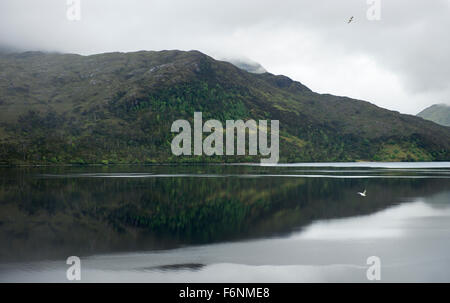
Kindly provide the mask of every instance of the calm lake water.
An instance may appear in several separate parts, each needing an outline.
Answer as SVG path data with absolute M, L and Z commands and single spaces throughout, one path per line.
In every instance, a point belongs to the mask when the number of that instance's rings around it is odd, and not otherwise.
M 82 282 L 366 282 L 367 258 L 374 255 L 381 259 L 381 282 L 450 282 L 450 162 L 440 163 L 344 163 L 298 164 L 269 166 L 251 165 L 227 165 L 47 167 L 0 168 L 0 282 L 66 282 L 66 257 L 80 256 Z M 366 189 L 366 198 L 357 194 Z

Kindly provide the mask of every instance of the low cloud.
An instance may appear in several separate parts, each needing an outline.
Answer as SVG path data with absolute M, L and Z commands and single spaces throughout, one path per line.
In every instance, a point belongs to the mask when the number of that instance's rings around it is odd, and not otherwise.
M 348 96 L 367 100 L 380 106 L 408 113 L 416 113 L 425 107 L 435 103 L 450 103 L 450 42 L 447 31 L 450 27 L 450 0 L 423 1 L 413 0 L 381 1 L 381 21 L 370 21 L 365 17 L 369 5 L 363 0 L 336 1 L 332 0 L 315 1 L 297 0 L 277 1 L 273 0 L 225 1 L 195 0 L 159 0 L 145 1 L 81 0 L 81 21 L 69 21 L 66 17 L 67 4 L 65 0 L 1 0 L 0 5 L 0 45 L 15 49 L 55 51 L 88 54 L 117 51 L 180 49 L 184 50 L 197 49 L 218 58 L 248 58 L 259 63 L 270 72 L 286 75 L 305 84 L 316 91 Z M 352 23 L 346 22 L 354 15 Z

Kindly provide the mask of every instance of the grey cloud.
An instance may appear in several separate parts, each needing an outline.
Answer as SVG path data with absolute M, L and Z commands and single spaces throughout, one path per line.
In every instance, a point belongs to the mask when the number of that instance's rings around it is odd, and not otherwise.
M 280 54 L 290 46 L 288 39 L 303 39 L 305 33 L 314 38 L 317 46 L 323 48 L 324 62 L 330 62 L 329 68 L 336 70 L 343 55 L 350 57 L 365 56 L 374 60 L 377 65 L 399 77 L 406 95 L 413 96 L 397 102 L 405 103 L 397 108 L 410 112 L 417 111 L 426 104 L 443 102 L 450 103 L 450 40 L 447 33 L 450 28 L 450 0 L 421 1 L 417 0 L 381 0 L 381 21 L 368 21 L 366 17 L 367 5 L 365 0 L 338 1 L 334 0 L 311 1 L 291 0 L 280 1 L 272 0 L 232 0 L 222 1 L 200 0 L 153 0 L 149 1 L 91 0 L 82 0 L 82 21 L 70 23 L 66 18 L 66 0 L 1 0 L 0 5 L 0 45 L 16 48 L 80 53 L 85 54 L 112 51 L 120 51 L 172 49 L 197 49 L 218 57 L 249 57 L 246 47 L 231 47 L 230 43 L 239 32 L 258 33 L 258 43 L 262 48 L 271 42 L 266 34 L 267 29 L 290 32 L 285 45 L 278 45 Z M 282 62 L 283 58 L 277 58 L 270 62 L 259 62 L 265 67 L 297 64 L 295 62 Z M 298 57 L 304 57 L 298 62 L 305 62 L 304 58 L 310 55 L 299 51 Z M 416 96 L 423 96 L 422 101 L 411 104 Z M 355 20 L 350 24 L 346 22 L 351 15 Z M 307 83 L 309 79 L 295 79 Z

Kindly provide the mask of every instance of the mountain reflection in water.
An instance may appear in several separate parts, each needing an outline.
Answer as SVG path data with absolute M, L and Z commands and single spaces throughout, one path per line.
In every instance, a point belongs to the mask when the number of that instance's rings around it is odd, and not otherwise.
M 67 256 L 77 255 L 97 269 L 126 271 L 128 279 L 141 281 L 141 274 L 151 281 L 200 281 L 221 272 L 222 281 L 246 281 L 250 279 L 300 281 L 331 280 L 352 280 L 353 272 L 365 278 L 365 259 L 355 260 L 355 254 L 371 256 L 378 253 L 389 257 L 393 280 L 409 278 L 393 270 L 407 249 L 417 262 L 428 262 L 437 268 L 450 252 L 447 244 L 431 242 L 434 238 L 448 234 L 450 211 L 450 165 L 431 163 L 430 167 L 415 164 L 374 167 L 352 164 L 347 167 L 322 167 L 290 165 L 270 166 L 233 165 L 151 166 L 8 168 L 0 168 L 0 281 L 8 281 L 20 264 L 46 271 L 51 276 L 51 272 L 58 269 Z M 409 237 L 424 239 L 415 244 L 410 240 L 403 248 L 401 240 Z M 436 255 L 431 255 L 422 245 L 435 245 Z M 445 280 L 450 277 L 443 272 L 432 279 Z M 101 274 L 93 270 L 90 277 L 94 282 Z M 367 188 L 367 198 L 355 194 Z M 28 280 L 19 275 L 16 280 Z M 172 271 L 176 276 L 167 276 Z

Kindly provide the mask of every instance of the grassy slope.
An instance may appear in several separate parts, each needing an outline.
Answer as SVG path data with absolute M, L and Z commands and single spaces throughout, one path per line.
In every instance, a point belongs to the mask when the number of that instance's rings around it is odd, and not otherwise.
M 257 157 L 239 157 L 216 158 L 212 157 L 182 158 L 172 156 L 170 150 L 171 139 L 170 124 L 177 119 L 193 119 L 193 111 L 202 111 L 205 119 L 279 119 L 281 128 L 280 147 L 281 161 L 422 160 L 450 160 L 450 129 L 416 117 L 385 110 L 367 102 L 313 92 L 303 85 L 288 78 L 267 73 L 258 75 L 245 72 L 226 62 L 217 61 L 199 52 L 163 51 L 157 52 L 113 53 L 88 56 L 57 54 L 29 53 L 0 55 L 0 163 L 138 163 L 170 161 L 256 161 Z

